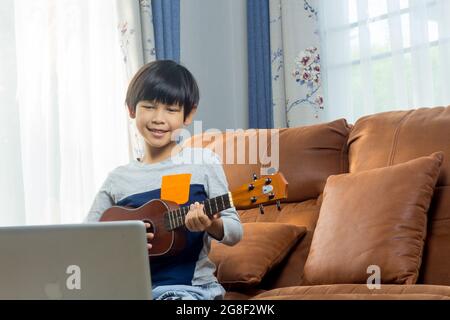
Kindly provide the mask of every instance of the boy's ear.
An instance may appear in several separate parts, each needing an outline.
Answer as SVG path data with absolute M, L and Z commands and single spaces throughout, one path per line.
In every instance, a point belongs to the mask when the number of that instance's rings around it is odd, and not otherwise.
M 130 118 L 133 119 L 136 117 L 135 110 L 134 112 L 130 106 L 128 106 L 128 110 Z
M 187 126 L 191 124 L 193 120 L 195 114 L 197 110 L 197 106 L 195 105 L 194 105 L 191 110 L 189 114 L 186 117 L 184 121 L 184 125 Z

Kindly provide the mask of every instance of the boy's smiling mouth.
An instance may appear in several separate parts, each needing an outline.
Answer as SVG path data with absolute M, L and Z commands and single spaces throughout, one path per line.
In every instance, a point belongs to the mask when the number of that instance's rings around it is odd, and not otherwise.
M 170 131 L 168 130 L 159 129 L 153 128 L 149 128 L 147 127 L 148 130 L 154 132 L 164 133 Z
M 168 132 L 170 131 L 168 130 L 159 129 L 153 128 L 148 128 L 147 126 L 147 130 L 149 130 L 152 134 L 153 136 L 157 137 L 161 137 Z

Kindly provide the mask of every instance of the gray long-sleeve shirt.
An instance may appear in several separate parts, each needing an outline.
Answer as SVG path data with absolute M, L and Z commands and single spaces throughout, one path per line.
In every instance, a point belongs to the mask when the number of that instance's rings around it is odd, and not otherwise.
M 153 199 L 159 199 L 161 195 L 161 187 L 163 176 L 168 176 L 180 174 L 191 174 L 189 188 L 189 200 L 180 206 L 222 195 L 228 193 L 228 184 L 220 161 L 216 154 L 209 149 L 193 148 L 185 148 L 178 154 L 161 162 L 153 164 L 146 164 L 135 160 L 110 172 L 98 193 L 84 222 L 93 222 L 98 221 L 105 210 L 114 205 L 134 207 L 139 207 Z M 191 232 L 186 229 L 187 239 L 187 244 L 182 253 L 174 257 L 164 257 L 150 262 L 153 286 L 182 284 L 191 285 L 202 285 L 216 280 L 214 275 L 215 266 L 208 258 L 212 238 L 207 232 Z M 235 208 L 231 208 L 220 212 L 224 229 L 224 238 L 219 242 L 229 245 L 235 245 L 242 237 L 242 226 Z

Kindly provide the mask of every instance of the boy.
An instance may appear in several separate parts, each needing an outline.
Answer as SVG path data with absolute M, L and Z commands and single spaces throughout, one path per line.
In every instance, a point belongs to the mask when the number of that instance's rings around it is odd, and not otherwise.
M 173 137 L 176 130 L 191 123 L 196 112 L 199 99 L 199 91 L 195 79 L 186 68 L 171 60 L 159 60 L 145 65 L 137 72 L 129 84 L 126 99 L 130 117 L 136 120 L 136 127 L 145 140 L 145 153 L 142 159 L 133 160 L 128 164 L 117 168 L 110 173 L 99 191 L 85 220 L 87 222 L 98 221 L 105 210 L 114 205 L 138 207 L 155 198 L 160 198 L 162 185 L 162 177 L 180 174 L 190 174 L 189 191 L 189 199 L 180 205 L 190 205 L 190 209 L 185 219 L 187 238 L 187 244 L 183 252 L 174 257 L 164 257 L 151 261 L 151 269 L 153 289 L 153 298 L 158 299 L 223 299 L 225 291 L 214 276 L 215 266 L 208 258 L 211 238 L 227 245 L 235 245 L 242 238 L 242 227 L 235 208 L 225 210 L 211 220 L 206 215 L 198 202 L 224 194 L 228 192 L 228 185 L 219 159 L 211 150 L 198 148 L 183 148 L 176 143 Z M 198 159 L 198 152 L 203 160 L 203 164 L 195 164 L 178 161 L 174 159 Z M 151 240 L 154 235 L 148 232 L 147 238 Z M 191 157 L 193 153 L 197 153 L 196 157 Z

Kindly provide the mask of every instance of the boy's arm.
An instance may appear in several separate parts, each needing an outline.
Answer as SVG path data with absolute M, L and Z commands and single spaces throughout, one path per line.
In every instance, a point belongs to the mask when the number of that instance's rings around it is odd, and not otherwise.
M 220 212 L 220 218 L 214 219 L 213 222 L 207 231 L 210 235 L 221 243 L 232 246 L 241 240 L 243 232 L 242 225 L 236 210 L 234 207 L 227 209 Z M 228 185 L 222 165 L 217 155 L 210 151 L 212 154 L 211 164 L 208 165 L 209 168 L 207 177 L 208 185 L 208 197 L 211 198 L 228 193 Z
M 223 222 L 222 218 L 217 218 L 213 220 L 211 224 L 206 230 L 208 233 L 210 235 L 215 239 L 219 241 L 223 241 L 224 235 L 224 231 Z
M 100 219 L 104 211 L 109 208 L 115 204 L 111 196 L 110 180 L 111 180 L 109 175 L 107 178 L 96 195 L 96 196 L 87 215 L 83 221 L 84 223 L 93 222 L 98 222 Z

